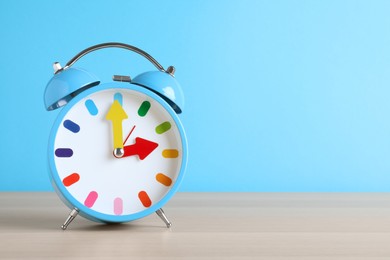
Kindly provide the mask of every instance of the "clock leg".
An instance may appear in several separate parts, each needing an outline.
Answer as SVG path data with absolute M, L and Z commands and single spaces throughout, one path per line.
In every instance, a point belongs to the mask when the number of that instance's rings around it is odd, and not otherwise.
M 78 215 L 79 211 L 77 208 L 73 208 L 69 214 L 69 215 L 64 223 L 61 227 L 61 229 L 66 230 L 68 226 L 74 219 L 77 215 Z
M 156 213 L 164 222 L 166 224 L 167 228 L 169 228 L 173 225 L 172 224 L 168 219 L 165 214 L 162 208 L 161 208 L 157 210 Z

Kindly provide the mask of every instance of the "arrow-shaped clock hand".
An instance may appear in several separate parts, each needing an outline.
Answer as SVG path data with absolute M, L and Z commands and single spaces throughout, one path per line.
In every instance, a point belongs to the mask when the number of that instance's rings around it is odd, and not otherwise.
M 114 101 L 106 115 L 106 119 L 112 121 L 113 136 L 114 152 L 114 156 L 118 157 L 122 157 L 124 153 L 123 147 L 123 137 L 122 122 L 123 120 L 128 118 L 127 114 L 126 113 L 123 109 L 118 100 L 114 100 Z
M 126 157 L 136 155 L 138 155 L 140 160 L 144 159 L 152 152 L 158 147 L 158 144 L 154 142 L 138 137 L 137 137 L 134 144 L 126 146 L 124 146 L 124 153 L 122 157 Z

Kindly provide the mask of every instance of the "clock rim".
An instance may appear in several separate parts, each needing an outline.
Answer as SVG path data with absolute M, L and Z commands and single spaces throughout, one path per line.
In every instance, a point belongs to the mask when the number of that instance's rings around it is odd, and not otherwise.
M 70 209 L 77 208 L 80 215 L 86 218 L 97 222 L 116 223 L 127 222 L 142 218 L 155 212 L 166 204 L 177 191 L 181 183 L 186 171 L 188 156 L 188 146 L 185 132 L 181 122 L 177 114 L 169 104 L 159 96 L 153 92 L 140 86 L 129 83 L 117 82 L 107 82 L 84 91 L 79 94 L 63 107 L 57 116 L 50 132 L 48 146 L 49 172 L 49 176 L 53 187 L 57 194 L 61 199 Z M 61 123 L 72 107 L 84 98 L 94 93 L 111 89 L 121 89 L 137 91 L 143 93 L 159 103 L 170 115 L 173 119 L 179 131 L 182 145 L 182 156 L 180 169 L 175 182 L 166 194 L 156 203 L 142 211 L 136 213 L 124 215 L 112 215 L 101 213 L 89 208 L 74 198 L 64 186 L 55 166 L 54 149 L 55 138 Z

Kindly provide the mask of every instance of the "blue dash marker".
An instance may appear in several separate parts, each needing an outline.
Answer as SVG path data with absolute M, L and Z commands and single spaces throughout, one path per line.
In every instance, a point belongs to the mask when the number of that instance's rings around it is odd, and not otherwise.
M 116 100 L 121 104 L 119 105 L 123 106 L 123 98 L 122 94 L 118 92 L 118 94 L 117 92 L 114 96 L 114 100 Z
M 70 131 L 74 133 L 78 133 L 80 130 L 80 126 L 76 123 L 70 120 L 66 120 L 63 122 L 63 126 Z
M 69 148 L 59 148 L 55 150 L 55 155 L 58 157 L 72 157 L 73 154 L 73 150 Z
M 95 104 L 93 100 L 89 99 L 85 101 L 85 105 L 87 109 L 90 114 L 90 115 L 95 116 L 98 114 L 98 109 Z

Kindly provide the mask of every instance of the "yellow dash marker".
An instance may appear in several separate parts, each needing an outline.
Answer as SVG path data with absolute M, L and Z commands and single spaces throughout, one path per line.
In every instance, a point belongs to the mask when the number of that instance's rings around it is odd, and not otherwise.
M 114 101 L 106 115 L 106 119 L 110 121 L 112 121 L 113 135 L 114 151 L 117 149 L 122 149 L 123 151 L 123 135 L 122 122 L 123 120 L 128 118 L 127 114 L 126 113 L 123 109 L 118 100 L 114 100 Z
M 162 156 L 165 158 L 177 158 L 179 154 L 178 150 L 174 149 L 166 149 L 162 151 Z

